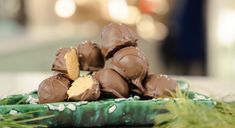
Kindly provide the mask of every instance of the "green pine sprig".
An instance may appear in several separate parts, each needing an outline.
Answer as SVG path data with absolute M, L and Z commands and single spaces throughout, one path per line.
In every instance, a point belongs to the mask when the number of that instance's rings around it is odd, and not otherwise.
M 54 115 L 50 115 L 37 117 L 34 116 L 35 113 L 38 113 L 38 111 L 32 111 L 34 112 L 21 113 L 13 115 L 10 114 L 6 115 L 0 115 L 0 128 L 45 128 L 48 126 L 46 125 L 42 125 L 33 123 L 33 122 L 42 120 L 54 117 Z
M 169 110 L 169 112 L 164 114 L 158 115 L 155 119 L 155 127 L 162 128 L 234 128 L 235 126 L 235 103 L 229 103 L 217 102 L 216 106 L 210 107 L 206 106 L 208 105 L 202 104 L 198 104 L 188 99 L 186 95 L 188 95 L 181 92 L 177 91 L 176 96 L 178 98 L 180 98 L 180 102 L 174 103 L 176 102 L 170 102 L 160 107 Z

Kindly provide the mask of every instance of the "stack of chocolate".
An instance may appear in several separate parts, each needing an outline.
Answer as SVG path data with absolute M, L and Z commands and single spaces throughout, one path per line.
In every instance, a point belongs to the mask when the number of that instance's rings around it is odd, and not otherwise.
M 52 71 L 56 71 L 56 75 L 48 78 L 41 82 L 38 90 L 39 102 L 43 103 L 60 102 L 68 100 L 75 101 L 91 101 L 106 98 L 126 98 L 133 94 L 146 98 L 153 98 L 170 96 L 171 92 L 175 92 L 177 85 L 176 81 L 165 75 L 155 74 L 149 74 L 149 64 L 147 59 L 141 50 L 137 46 L 137 37 L 136 33 L 124 24 L 119 24 L 111 23 L 103 28 L 101 36 L 102 42 L 101 46 L 94 42 L 90 41 L 85 41 L 81 43 L 80 42 L 76 48 L 62 48 L 57 51 L 55 60 L 52 66 Z M 80 70 L 92 72 L 87 75 L 80 76 Z

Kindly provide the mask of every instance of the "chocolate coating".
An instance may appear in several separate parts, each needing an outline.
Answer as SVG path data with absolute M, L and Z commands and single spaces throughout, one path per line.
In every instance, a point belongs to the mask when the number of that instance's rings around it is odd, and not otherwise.
M 172 93 L 176 92 L 177 85 L 176 81 L 172 79 L 165 75 L 160 75 L 152 74 L 148 76 L 144 83 L 145 83 L 144 86 L 146 90 L 145 89 L 144 95 L 150 97 L 154 98 L 159 97 L 164 97 L 171 96 L 171 92 Z
M 125 79 L 121 77 L 118 73 L 111 69 L 103 69 L 95 73 L 94 78 L 98 81 L 100 85 L 101 91 L 111 94 L 112 96 L 120 98 L 127 97 L 129 96 L 129 89 L 128 84 L 125 80 Z
M 39 103 L 43 104 L 44 103 L 45 103 L 61 102 L 68 98 L 67 93 L 67 91 L 71 83 L 70 82 L 68 79 L 60 75 L 56 75 L 48 78 L 44 80 L 40 83 L 38 91 Z
M 80 73 L 78 60 L 77 53 L 77 52 L 75 48 L 62 48 L 57 51 L 56 58 L 52 66 L 52 70 L 55 71 L 62 73 L 65 76 L 70 79 L 73 80 L 77 79 L 79 76 L 79 71 Z
M 129 46 L 137 46 L 137 34 L 127 26 L 124 24 L 122 24 L 110 23 L 102 29 L 101 37 L 102 41 L 102 45 L 101 46 L 103 55 L 107 58 L 109 58 L 113 56 L 113 54 L 122 48 Z
M 126 79 L 129 81 L 130 81 L 138 88 L 141 93 L 142 91 L 143 93 L 144 89 L 142 85 L 142 81 L 145 77 L 147 75 L 149 66 L 147 58 L 144 55 L 141 50 L 135 47 L 127 47 L 125 48 L 124 48 L 115 53 L 112 59 L 111 64 L 111 68 L 118 72 L 121 75 Z
M 70 50 L 70 48 L 61 48 L 57 50 L 56 57 L 52 65 L 52 69 L 50 70 L 55 71 L 57 71 L 63 73 L 68 73 L 67 70 L 65 58 L 64 59 L 65 54 L 69 52 Z
M 69 94 L 69 99 L 71 99 L 77 101 L 90 101 L 97 100 L 99 98 L 100 94 L 100 89 L 98 81 L 91 76 L 89 74 L 88 76 L 84 76 L 80 77 L 75 81 L 72 84 L 72 85 L 67 92 L 68 96 Z
M 97 44 L 90 41 L 86 41 L 82 43 L 77 46 L 77 52 L 78 56 L 79 60 L 78 58 L 80 64 L 80 68 L 81 70 L 92 71 L 96 71 L 104 67 L 104 58 L 101 52 L 100 48 Z

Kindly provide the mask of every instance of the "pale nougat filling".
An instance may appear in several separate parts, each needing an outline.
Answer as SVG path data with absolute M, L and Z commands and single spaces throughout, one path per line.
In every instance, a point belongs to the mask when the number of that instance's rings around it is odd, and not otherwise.
M 69 96 L 69 98 L 80 95 L 81 94 L 86 90 L 92 88 L 93 82 L 93 80 L 91 76 L 87 76 L 85 77 L 80 77 L 72 83 L 72 85 L 67 92 L 67 93 Z
M 73 80 L 76 80 L 79 76 L 79 72 L 80 72 L 77 54 L 75 49 L 71 48 L 70 52 L 66 53 L 64 57 L 66 62 L 66 65 L 68 73 L 68 77 Z

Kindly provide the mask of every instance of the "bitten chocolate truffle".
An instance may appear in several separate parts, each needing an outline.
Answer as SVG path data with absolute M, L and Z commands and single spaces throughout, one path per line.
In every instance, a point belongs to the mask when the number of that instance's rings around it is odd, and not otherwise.
M 115 53 L 113 57 L 110 65 L 112 69 L 113 69 L 116 71 L 126 79 L 129 81 L 130 81 L 135 85 L 136 85 L 140 92 L 143 92 L 144 90 L 143 86 L 142 85 L 142 80 L 144 79 L 148 72 L 149 66 L 147 58 L 144 56 L 143 52 L 139 49 L 135 47 L 127 47 L 125 48 L 124 48 Z
M 77 46 L 77 52 L 78 56 L 79 60 L 78 58 L 80 64 L 80 68 L 81 70 L 92 71 L 96 71 L 103 68 L 104 66 L 104 58 L 101 52 L 100 48 L 97 44 L 92 42 L 93 41 L 87 41 L 83 42 Z
M 100 90 L 98 81 L 91 76 L 89 74 L 88 76 L 84 76 L 80 77 L 72 83 L 72 85 L 67 92 L 67 93 L 69 97 L 68 99 L 74 100 L 77 101 L 88 101 L 97 100 L 99 98 L 100 94 Z
M 55 71 L 63 74 L 67 77 L 72 80 L 74 80 L 79 77 L 79 71 L 80 73 L 78 59 L 76 49 L 72 48 L 61 48 L 57 51 L 55 60 L 52 66 L 52 71 Z
M 107 93 L 115 97 L 119 98 L 128 97 L 129 95 L 129 89 L 127 81 L 125 81 L 125 79 L 121 77 L 118 73 L 111 69 L 103 69 L 95 73 L 94 78 L 99 82 L 101 90 L 101 92 Z
M 122 24 L 110 23 L 102 29 L 101 37 L 102 41 L 102 45 L 101 46 L 103 55 L 104 55 L 106 59 L 107 59 L 113 56 L 113 54 L 122 48 L 129 46 L 137 46 L 137 34 L 127 26 L 124 24 Z
M 44 103 L 45 103 L 61 102 L 68 98 L 67 93 L 67 91 L 70 85 L 71 84 L 69 80 L 61 75 L 58 75 L 47 78 L 40 83 L 38 91 L 39 103 L 43 104 Z
M 166 75 L 160 75 L 152 74 L 148 76 L 144 83 L 145 90 L 144 95 L 150 97 L 155 98 L 160 97 L 164 97 L 171 96 L 171 92 L 172 93 L 176 92 L 177 85 L 176 81 L 170 78 Z

